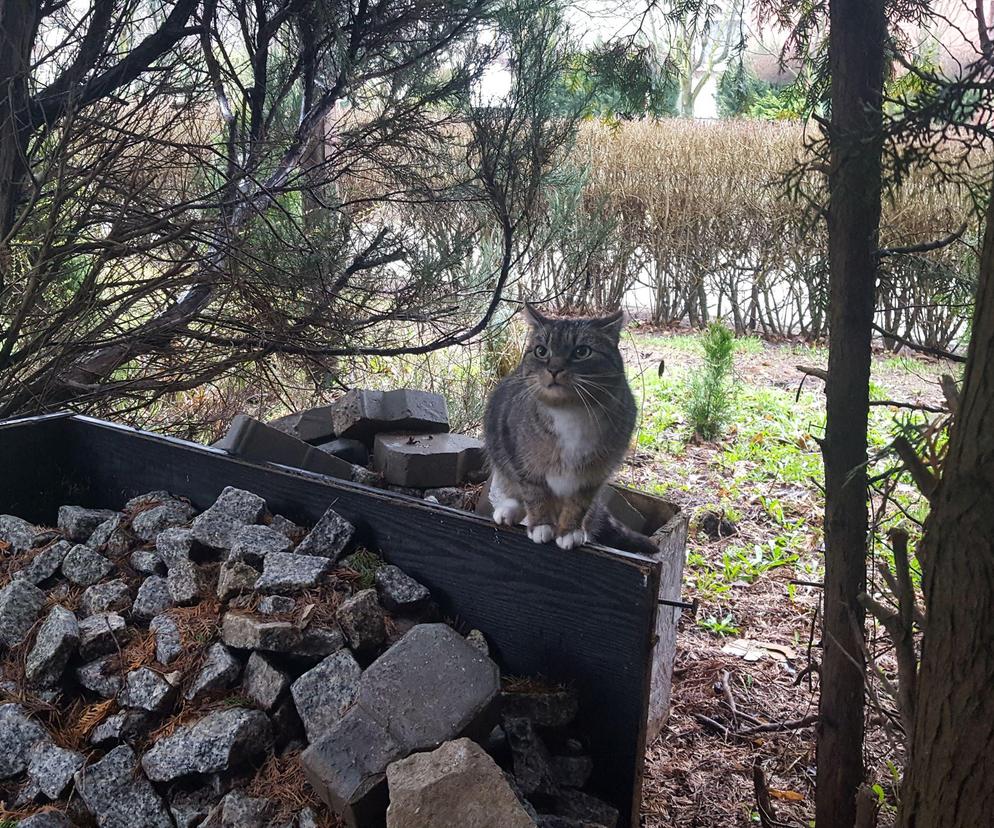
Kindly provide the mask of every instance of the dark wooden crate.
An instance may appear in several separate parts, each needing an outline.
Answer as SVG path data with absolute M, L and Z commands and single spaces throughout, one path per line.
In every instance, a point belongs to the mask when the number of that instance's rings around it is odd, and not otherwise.
M 78 416 L 56 415 L 0 423 L 0 511 L 51 525 L 59 505 L 70 503 L 95 507 L 120 507 L 126 499 L 149 490 L 164 489 L 189 497 L 196 507 L 205 509 L 228 484 L 264 496 L 270 509 L 303 524 L 313 523 L 330 505 L 356 524 L 362 541 L 429 587 L 446 616 L 483 631 L 504 673 L 573 683 L 580 695 L 580 727 L 590 736 L 598 792 L 622 810 L 622 824 L 637 826 L 653 673 L 665 672 L 668 693 L 668 667 L 655 651 L 661 638 L 672 640 L 675 612 L 657 613 L 662 561 L 592 546 L 570 551 L 531 543 L 520 529 L 499 528 L 479 516 L 372 488 L 268 464 L 246 463 L 215 449 Z

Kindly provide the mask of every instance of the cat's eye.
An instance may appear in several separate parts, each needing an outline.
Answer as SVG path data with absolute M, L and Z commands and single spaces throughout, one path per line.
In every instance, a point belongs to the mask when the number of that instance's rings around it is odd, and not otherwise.
M 591 356 L 592 350 L 588 345 L 580 345 L 573 349 L 572 355 L 574 359 L 583 360 Z
M 549 355 L 549 351 L 547 347 L 541 344 L 535 346 L 534 350 L 534 354 L 536 358 L 542 360 L 547 359 Z

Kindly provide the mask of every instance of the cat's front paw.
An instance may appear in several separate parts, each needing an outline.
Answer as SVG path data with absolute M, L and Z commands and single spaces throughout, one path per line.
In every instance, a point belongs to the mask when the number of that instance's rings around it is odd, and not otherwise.
M 565 532 L 556 538 L 556 543 L 561 549 L 568 550 L 586 543 L 588 539 L 587 532 L 581 528 Z
M 495 523 L 499 525 L 514 526 L 519 524 L 524 516 L 524 509 L 515 501 L 509 501 L 495 508 L 493 512 L 493 519 Z
M 555 535 L 554 528 L 548 524 L 540 524 L 533 527 L 529 527 L 527 531 L 529 537 L 533 542 L 541 544 L 547 543 L 551 541 Z

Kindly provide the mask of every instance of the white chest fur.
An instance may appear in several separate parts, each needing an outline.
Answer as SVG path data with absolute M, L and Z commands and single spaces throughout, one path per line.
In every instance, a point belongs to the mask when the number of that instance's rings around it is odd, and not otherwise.
M 571 408 L 548 408 L 553 433 L 557 439 L 559 450 L 559 468 L 548 472 L 546 478 L 549 487 L 557 495 L 562 497 L 574 494 L 579 487 L 580 477 L 574 469 L 582 465 L 595 448 L 595 438 L 594 430 L 585 411 Z

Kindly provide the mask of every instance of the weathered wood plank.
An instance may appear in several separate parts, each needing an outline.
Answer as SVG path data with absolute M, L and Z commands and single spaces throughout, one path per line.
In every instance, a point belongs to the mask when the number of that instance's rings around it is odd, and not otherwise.
M 590 546 L 566 552 L 552 545 L 536 546 L 518 529 L 501 529 L 477 516 L 351 483 L 241 461 L 208 448 L 77 417 L 65 420 L 0 428 L 0 457 L 39 463 L 31 491 L 45 490 L 30 510 L 15 481 L 0 482 L 0 512 L 22 503 L 22 513 L 34 520 L 54 518 L 54 506 L 69 501 L 95 506 L 118 506 L 129 497 L 153 489 L 168 489 L 188 496 L 200 508 L 206 507 L 227 484 L 249 489 L 266 498 L 271 509 L 299 522 L 314 522 L 330 504 L 357 525 L 364 541 L 430 588 L 446 614 L 465 625 L 483 629 L 504 672 L 574 682 L 581 696 L 581 728 L 590 735 L 600 793 L 622 809 L 624 824 L 637 825 L 656 624 L 661 564 L 643 557 Z

